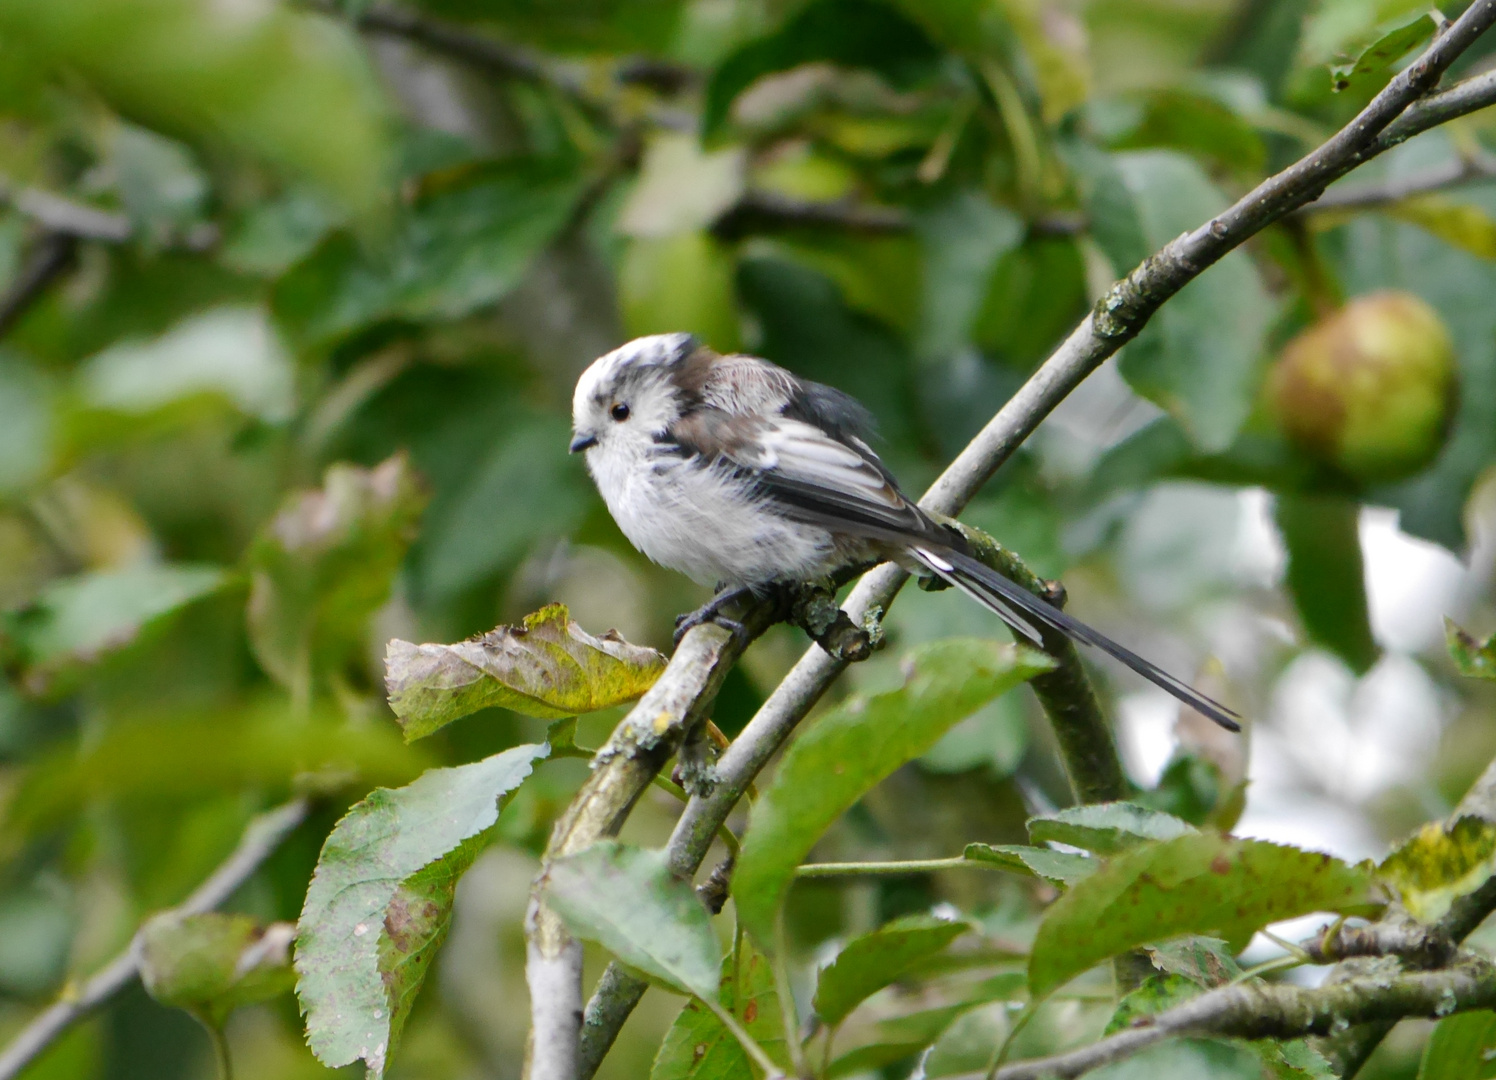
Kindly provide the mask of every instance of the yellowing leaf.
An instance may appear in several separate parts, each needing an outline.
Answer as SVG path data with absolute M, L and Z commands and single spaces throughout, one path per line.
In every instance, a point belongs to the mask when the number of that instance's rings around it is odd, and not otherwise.
M 1385 211 L 1397 218 L 1419 227 L 1452 245 L 1484 259 L 1496 259 L 1496 222 L 1482 207 L 1437 194 L 1429 194 L 1402 199 L 1389 205 Z
M 1385 859 L 1378 869 L 1380 878 L 1397 889 L 1404 905 L 1413 916 L 1424 922 L 1434 922 L 1448 911 L 1454 900 L 1475 890 L 1489 880 L 1496 868 L 1496 824 L 1477 817 L 1463 816 L 1447 828 L 1440 822 L 1431 822 Z
M 639 697 L 658 679 L 667 659 L 654 649 L 628 644 L 614 630 L 595 638 L 572 621 L 565 605 L 550 605 L 526 617 L 522 627 L 503 625 L 480 637 L 451 645 L 430 644 L 416 645 L 396 638 L 387 645 L 386 684 L 390 704 L 410 741 L 430 734 L 452 721 L 486 707 L 500 707 L 544 719 L 559 719 L 613 706 Z

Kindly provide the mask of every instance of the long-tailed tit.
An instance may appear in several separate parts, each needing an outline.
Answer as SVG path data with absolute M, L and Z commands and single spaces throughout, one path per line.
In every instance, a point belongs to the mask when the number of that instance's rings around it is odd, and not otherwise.
M 837 389 L 798 378 L 768 361 L 743 355 L 720 356 L 685 333 L 639 338 L 597 359 L 580 377 L 574 396 L 572 452 L 586 451 L 586 463 L 612 515 L 628 539 L 648 557 L 701 583 L 716 583 L 725 590 L 691 620 L 713 618 L 726 600 L 779 583 L 820 581 L 848 564 L 887 559 L 954 585 L 1037 644 L 1044 626 L 1101 649 L 1222 726 L 1238 731 L 1235 713 L 972 558 L 961 534 L 935 521 L 902 493 L 893 477 L 865 440 L 872 419 L 864 407 Z

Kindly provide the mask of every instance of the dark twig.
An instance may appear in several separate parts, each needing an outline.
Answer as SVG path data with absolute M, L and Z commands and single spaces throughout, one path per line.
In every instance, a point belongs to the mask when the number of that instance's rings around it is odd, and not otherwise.
M 833 202 L 816 202 L 794 199 L 768 192 L 748 192 L 717 219 L 711 228 L 718 237 L 725 240 L 736 240 L 748 235 L 779 232 L 803 228 L 830 228 L 877 234 L 906 232 L 912 223 L 903 211 L 895 208 L 843 201 Z
M 11 286 L 0 298 L 0 337 L 5 336 L 54 281 L 69 269 L 76 255 L 76 239 L 66 233 L 45 233 L 39 240 Z
M 1368 209 L 1386 205 L 1414 196 L 1433 192 L 1479 180 L 1496 179 L 1496 159 L 1484 153 L 1456 159 L 1409 176 L 1383 182 L 1332 187 L 1314 203 L 1305 207 L 1301 215 L 1330 211 Z
M 138 958 L 135 940 L 128 947 L 82 985 L 69 990 L 64 998 L 41 1012 L 0 1052 L 0 1080 L 11 1080 L 59 1037 L 68 1027 L 108 1001 L 138 977 Z M 235 851 L 175 910 L 183 914 L 197 914 L 213 910 L 228 899 L 304 820 L 310 806 L 305 798 L 297 798 L 252 819 Z
M 1452 960 L 1456 952 L 1456 942 L 1444 930 L 1417 922 L 1395 905 L 1380 921 L 1360 926 L 1333 924 L 1323 932 L 1299 944 L 1314 963 L 1334 963 L 1352 958 L 1395 956 L 1418 968 L 1427 969 L 1442 967 Z

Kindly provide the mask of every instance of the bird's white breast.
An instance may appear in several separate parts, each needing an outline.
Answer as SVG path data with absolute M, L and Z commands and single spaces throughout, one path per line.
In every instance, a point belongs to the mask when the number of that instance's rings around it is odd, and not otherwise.
M 698 459 L 683 458 L 650 445 L 616 445 L 589 450 L 586 463 L 611 513 L 628 539 L 649 558 L 705 584 L 755 585 L 777 580 L 811 580 L 825 575 L 838 561 L 832 536 L 824 529 L 789 521 L 765 506 L 746 480 L 734 475 L 727 465 L 703 466 Z

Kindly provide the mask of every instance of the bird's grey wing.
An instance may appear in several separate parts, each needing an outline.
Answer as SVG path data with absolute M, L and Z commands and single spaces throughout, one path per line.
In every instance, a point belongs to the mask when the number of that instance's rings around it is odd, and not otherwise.
M 785 516 L 844 533 L 898 543 L 932 538 L 938 528 L 902 493 L 875 453 L 855 435 L 838 438 L 812 423 L 784 415 L 733 416 L 712 408 L 686 415 L 671 428 L 671 439 L 707 461 L 722 462 L 750 481 L 771 508 Z

